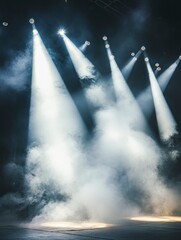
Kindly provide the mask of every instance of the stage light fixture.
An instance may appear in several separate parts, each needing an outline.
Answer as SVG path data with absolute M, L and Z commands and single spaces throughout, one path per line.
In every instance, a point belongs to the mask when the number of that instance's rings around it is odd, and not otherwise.
M 59 33 L 62 37 L 63 36 L 65 35 L 65 30 L 64 29 L 60 29 L 58 32 L 58 35 Z
M 142 46 L 141 49 L 143 51 L 147 50 L 146 49 L 145 46 Z
M 90 44 L 90 42 L 89 41 L 85 41 L 85 43 L 88 47 Z
M 7 22 L 3 22 L 2 25 L 6 27 L 8 26 L 8 23 Z
M 145 62 L 149 62 L 149 58 L 147 57 L 143 60 L 145 60 Z
M 35 29 L 33 29 L 33 34 L 36 35 L 38 34 L 38 31 Z
M 106 41 L 107 39 L 107 37 L 105 36 L 103 36 L 103 40 Z
M 131 56 L 133 56 L 134 58 L 135 54 L 134 51 L 133 53 L 132 51 Z
M 34 24 L 35 22 L 36 21 L 32 18 L 30 18 L 29 21 L 30 24 Z

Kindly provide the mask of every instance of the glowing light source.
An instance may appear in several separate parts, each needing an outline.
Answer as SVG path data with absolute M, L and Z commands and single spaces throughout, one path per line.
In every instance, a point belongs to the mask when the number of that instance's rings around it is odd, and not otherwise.
M 144 60 L 146 61 L 144 62 L 149 62 L 149 58 L 147 57 L 146 56 Z
M 29 21 L 30 24 L 34 24 L 35 22 L 33 18 L 30 18 Z
M 6 27 L 8 26 L 8 23 L 7 22 L 3 22 L 2 25 Z
M 161 67 L 157 67 L 156 71 L 157 69 L 157 71 L 161 71 Z
M 179 56 L 179 60 L 181 60 L 181 56 Z
M 37 29 L 33 29 L 33 34 L 35 35 L 39 34 L 38 33 Z
M 105 48 L 109 48 L 110 46 L 111 45 L 107 44 L 106 43 Z
M 64 29 L 60 29 L 58 32 L 58 34 L 60 34 L 62 36 L 66 35 L 64 34 L 66 33 Z
M 145 46 L 142 46 L 141 49 L 143 51 L 147 50 L 146 49 Z
M 157 63 L 156 62 L 155 67 L 159 67 L 159 63 Z
M 33 29 L 33 34 L 36 35 L 38 34 L 38 31 L 35 29 Z
M 85 41 L 85 43 L 88 47 L 90 44 L 90 42 L 89 41 Z
M 134 51 L 133 53 L 132 51 L 131 56 L 133 56 L 134 58 L 135 54 Z
M 103 40 L 106 41 L 107 40 L 107 36 L 103 36 Z

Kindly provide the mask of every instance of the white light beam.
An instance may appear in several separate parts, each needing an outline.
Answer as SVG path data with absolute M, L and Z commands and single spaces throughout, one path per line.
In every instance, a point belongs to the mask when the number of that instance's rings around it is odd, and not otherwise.
M 151 67 L 149 61 L 147 61 L 146 64 L 149 76 L 153 98 L 156 114 L 157 121 L 160 137 L 162 141 L 168 141 L 173 135 L 177 133 L 177 125 L 171 112 L 164 97 L 162 92 L 158 83 Z
M 138 94 L 137 100 L 139 104 L 143 110 L 146 115 L 149 116 L 150 116 L 153 110 L 153 102 L 152 98 L 151 89 L 149 85 L 139 96 Z M 158 82 L 162 91 L 166 91 L 165 90 L 173 75 L 180 62 L 180 58 L 178 58 L 174 63 L 161 74 L 158 78 Z

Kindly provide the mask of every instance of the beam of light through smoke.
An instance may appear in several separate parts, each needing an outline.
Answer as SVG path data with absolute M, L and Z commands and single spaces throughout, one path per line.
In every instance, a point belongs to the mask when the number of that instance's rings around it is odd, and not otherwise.
M 165 91 L 166 88 L 176 69 L 179 64 L 181 60 L 180 57 L 174 62 L 174 63 L 159 76 L 158 79 L 159 84 L 163 92 L 164 91 Z
M 142 93 L 138 95 L 137 100 L 139 104 L 143 110 L 146 115 L 149 116 L 150 116 L 153 110 L 154 105 L 153 102 L 151 91 L 151 87 L 149 85 Z M 176 61 L 169 66 L 158 78 L 158 82 L 163 92 L 165 90 L 173 75 L 180 62 L 180 56 Z
M 107 50 L 107 54 L 109 59 L 111 71 L 112 78 L 115 92 L 118 103 L 120 106 L 121 111 L 124 111 L 125 116 L 129 117 L 128 118 L 128 122 L 132 122 L 130 123 L 136 128 L 141 129 L 139 130 L 149 131 L 148 126 L 144 117 L 132 93 L 124 78 L 124 77 L 117 64 L 112 53 L 109 45 L 106 39 L 105 44 L 105 46 Z
M 90 44 L 90 42 L 89 41 L 85 41 L 84 45 L 83 43 L 82 46 L 79 47 L 79 49 L 83 52 L 85 52 L 87 48 Z
M 37 30 L 34 27 L 33 32 L 33 59 L 31 99 L 29 133 L 29 141 L 27 161 L 26 171 L 27 173 L 26 179 L 29 191 L 30 201 L 42 203 L 44 194 L 49 201 L 47 196 L 53 194 L 60 196 L 61 192 L 69 192 L 73 177 L 73 165 L 77 164 L 80 157 L 79 151 L 77 150 L 80 142 L 85 133 L 84 125 L 59 73 L 54 64 Z
M 142 50 L 139 50 L 136 54 L 136 55 L 131 58 L 127 64 L 123 67 L 122 72 L 122 73 L 126 80 L 127 79 L 128 79 L 132 71 L 135 64 L 142 52 Z
M 157 122 L 160 136 L 161 140 L 166 141 L 170 139 L 170 137 L 177 133 L 177 125 L 171 112 L 165 99 L 158 83 L 152 69 L 150 64 L 148 59 L 148 61 L 145 61 L 146 63 L 147 68 L 149 76 L 153 98 L 156 114 Z
M 148 209 L 157 214 L 161 212 L 169 214 L 174 208 L 172 193 L 160 180 L 157 171 L 157 165 L 160 159 L 160 150 L 153 139 L 138 129 L 137 125 L 133 127 L 134 121 L 140 121 L 139 114 L 134 113 L 134 97 L 129 98 L 129 88 L 120 81 L 123 86 L 117 93 L 123 103 L 119 105 L 114 101 L 110 104 L 106 104 L 101 108 L 97 108 L 95 112 L 96 126 L 92 139 L 88 142 L 84 142 L 84 151 L 79 143 L 79 138 L 73 137 L 78 135 L 75 121 L 78 118 L 78 125 L 81 125 L 76 110 L 67 103 L 71 100 L 58 73 L 39 36 L 35 30 L 34 41 L 33 73 L 32 86 L 32 94 L 30 128 L 30 132 L 34 141 L 28 155 L 27 172 L 27 180 L 30 184 L 29 197 L 29 201 L 35 205 L 40 207 L 41 211 L 36 207 L 36 212 L 33 223 L 46 223 L 52 226 L 60 222 L 76 227 L 78 221 L 86 221 L 90 224 L 95 223 L 112 223 L 119 222 L 122 217 L 127 216 L 139 215 Z M 94 88 L 92 88 L 93 96 L 97 96 L 101 93 Z M 63 192 L 63 200 L 59 194 Z M 114 77 L 120 74 L 114 72 Z M 131 115 L 137 116 L 133 120 Z M 118 71 L 117 67 L 112 69 Z M 58 77 L 58 84 L 56 80 Z M 131 119 L 130 123 L 129 115 Z
M 62 36 L 68 51 L 74 66 L 77 73 L 80 79 L 89 79 L 93 82 L 96 82 L 97 78 L 97 73 L 94 66 L 85 56 L 81 51 L 81 50 L 77 48 L 69 38 L 64 34 Z
M 108 101 L 109 95 L 107 91 L 106 91 L 103 83 L 101 80 L 101 76 L 97 69 L 95 67 L 90 61 L 76 45 L 64 34 L 62 36 L 64 40 L 67 49 L 73 64 L 79 78 L 84 88 L 84 92 L 86 97 L 91 105 L 95 107 L 99 107 L 105 105 L 105 101 L 108 105 L 109 99 Z M 88 45 L 88 43 L 85 44 Z

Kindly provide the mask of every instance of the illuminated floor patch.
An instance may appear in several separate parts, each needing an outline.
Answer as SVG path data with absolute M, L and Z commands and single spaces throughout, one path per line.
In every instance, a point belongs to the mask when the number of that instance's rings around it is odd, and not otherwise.
M 179 216 L 139 216 L 141 217 L 136 217 L 130 218 L 130 220 L 135 221 L 153 222 L 181 222 L 181 217 Z
M 87 222 L 76 222 L 78 223 L 72 222 L 44 222 L 46 223 L 41 223 L 40 225 L 41 227 L 56 228 L 61 228 L 82 229 L 87 229 L 104 228 L 111 227 L 114 225 L 103 223 Z

